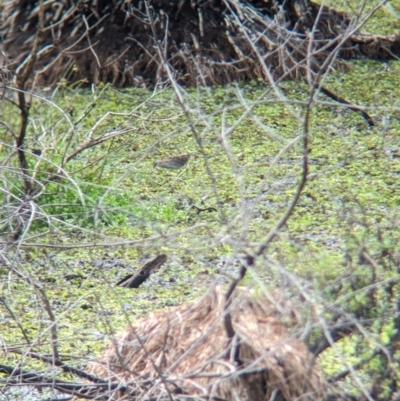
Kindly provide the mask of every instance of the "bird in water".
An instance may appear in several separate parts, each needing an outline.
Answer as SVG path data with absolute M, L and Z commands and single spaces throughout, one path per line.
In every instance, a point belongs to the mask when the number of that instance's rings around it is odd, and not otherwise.
M 185 166 L 189 160 L 190 156 L 191 155 L 187 154 L 185 155 L 179 155 L 175 156 L 165 159 L 155 161 L 153 165 L 154 167 L 158 167 L 172 169 L 177 169 L 181 168 Z

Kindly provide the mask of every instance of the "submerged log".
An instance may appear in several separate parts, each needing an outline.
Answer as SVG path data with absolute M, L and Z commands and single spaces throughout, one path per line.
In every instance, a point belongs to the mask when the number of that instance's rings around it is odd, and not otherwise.
M 158 270 L 161 265 L 164 264 L 167 259 L 166 255 L 163 254 L 158 256 L 154 259 L 145 264 L 145 265 L 136 272 L 127 276 L 118 282 L 117 286 L 128 288 L 137 288 L 145 281 L 149 278 L 151 274 Z

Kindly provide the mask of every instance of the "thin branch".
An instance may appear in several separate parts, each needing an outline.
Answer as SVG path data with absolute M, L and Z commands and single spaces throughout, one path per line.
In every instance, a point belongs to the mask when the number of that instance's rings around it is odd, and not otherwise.
M 48 364 L 51 364 L 60 368 L 61 368 L 64 373 L 70 373 L 76 376 L 90 381 L 94 383 L 103 384 L 109 384 L 108 381 L 92 375 L 82 370 L 73 367 L 66 364 L 59 359 L 50 358 L 31 351 L 26 352 L 18 348 L 3 347 L 1 348 L 5 352 L 10 352 L 29 357 L 33 359 L 39 360 Z
M 44 11 L 43 0 L 39 0 L 39 20 L 33 46 L 27 61 L 18 68 L 16 75 L 16 82 L 17 88 L 21 90 L 18 93 L 18 106 L 20 110 L 20 127 L 18 136 L 16 142 L 16 148 L 18 153 L 18 157 L 23 179 L 25 188 L 25 194 L 28 195 L 32 192 L 32 184 L 29 173 L 28 164 L 25 156 L 24 145 L 25 139 L 27 132 L 29 111 L 30 109 L 30 102 L 27 102 L 25 95 L 22 91 L 25 89 L 25 85 L 28 79 L 32 74 L 39 47 L 42 42 L 42 32 L 44 25 Z
M 108 392 L 118 390 L 124 392 L 127 388 L 119 383 L 113 383 L 107 382 L 104 384 L 99 384 L 91 385 L 69 382 L 39 374 L 30 372 L 7 365 L 0 364 L 0 373 L 7 374 L 9 377 L 7 381 L 8 385 L 17 384 L 32 385 L 39 388 L 53 388 L 60 392 L 74 395 L 81 398 L 90 399 L 109 399 Z

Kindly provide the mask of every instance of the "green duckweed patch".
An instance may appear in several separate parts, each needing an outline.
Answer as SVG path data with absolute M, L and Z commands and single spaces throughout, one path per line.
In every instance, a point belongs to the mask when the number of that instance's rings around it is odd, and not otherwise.
M 109 337 L 152 310 L 170 307 L 199 296 L 218 277 L 223 284 L 236 274 L 242 244 L 252 251 L 274 226 L 294 196 L 302 169 L 302 152 L 300 142 L 287 145 L 301 133 L 308 87 L 302 82 L 284 82 L 281 89 L 292 102 L 287 108 L 263 82 L 252 82 L 235 86 L 191 89 L 184 92 L 191 112 L 189 121 L 170 89 L 152 93 L 143 89 L 114 90 L 109 87 L 99 88 L 99 98 L 81 121 L 73 138 L 66 136 L 68 125 L 55 109 L 39 101 L 35 105 L 27 147 L 35 148 L 45 140 L 46 160 L 39 165 L 37 180 L 51 175 L 67 150 L 77 146 L 105 113 L 112 111 L 121 115 L 111 115 L 97 127 L 97 134 L 120 127 L 129 127 L 129 133 L 81 153 L 66 166 L 69 179 L 47 185 L 37 200 L 39 216 L 25 235 L 26 243 L 52 246 L 56 248 L 25 247 L 15 254 L 15 264 L 22 273 L 43 286 L 57 320 L 60 353 L 76 358 L 76 364 L 81 365 L 98 354 L 109 341 Z M 256 265 L 244 283 L 280 289 L 291 281 L 277 267 L 308 281 L 314 293 L 355 314 L 368 307 L 371 294 L 364 291 L 378 276 L 380 283 L 392 279 L 396 273 L 389 266 L 400 241 L 399 217 L 400 169 L 400 62 L 381 63 L 362 60 L 349 63 L 349 72 L 336 71 L 326 78 L 325 85 L 350 101 L 366 106 L 377 124 L 372 128 L 356 113 L 336 104 L 320 95 L 310 117 L 309 181 L 291 219 L 268 249 L 268 261 Z M 37 352 L 50 353 L 49 320 L 40 297 L 24 280 L 0 267 L 1 295 L 12 312 L 2 309 L 8 328 L 2 335 L 8 345 L 27 343 L 24 335 L 35 344 Z M 132 290 L 116 287 L 116 283 L 139 267 L 149 258 L 160 253 L 168 254 L 168 262 L 140 288 Z M 93 98 L 89 92 L 61 87 L 54 100 L 63 109 L 74 108 L 72 119 L 78 120 Z M 189 163 L 181 171 L 153 168 L 154 161 L 178 154 L 192 154 Z M 350 363 L 372 350 L 350 338 L 338 345 Z M 339 358 L 328 351 L 320 358 L 327 374 L 336 374 L 344 367 Z M 375 329 L 376 341 L 384 345 L 396 334 L 393 322 L 389 321 Z M 392 301 L 387 292 L 381 289 L 372 295 L 379 300 L 379 309 L 369 311 L 371 320 L 379 317 Z M 363 248 L 380 262 L 378 268 L 371 268 L 361 256 Z M 17 174 L 10 173 L 13 194 L 20 195 L 22 184 Z M 70 250 L 56 247 L 94 243 L 105 244 L 98 247 L 82 247 Z M 2 109 L 2 115 L 17 123 L 12 109 Z M 50 131 L 41 142 L 37 138 L 43 126 Z M 31 154 L 28 161 L 32 169 L 38 161 L 38 156 Z M 0 127 L 0 141 L 8 143 L 7 133 Z M 131 240 L 131 245 L 107 247 L 106 245 Z M 366 365 L 365 381 L 375 367 Z M 9 354 L 5 363 L 12 364 L 16 356 Z M 244 98 L 252 108 L 250 112 L 242 106 Z M 4 145 L 0 151 L 2 159 L 8 151 Z M 276 158 L 285 145 L 288 149 Z

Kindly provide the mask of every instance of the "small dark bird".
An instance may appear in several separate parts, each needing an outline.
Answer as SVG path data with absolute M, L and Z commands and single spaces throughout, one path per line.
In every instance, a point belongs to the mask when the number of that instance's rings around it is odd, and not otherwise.
M 117 283 L 117 287 L 118 286 L 129 288 L 138 288 L 143 282 L 149 278 L 151 273 L 155 272 L 167 259 L 167 256 L 164 254 L 158 256 L 154 259 L 147 263 L 140 269 L 136 273 L 129 275 Z
M 187 163 L 191 155 L 187 154 L 185 155 L 179 155 L 171 157 L 166 159 L 160 160 L 155 161 L 153 165 L 155 167 L 159 167 L 173 169 L 178 169 L 184 167 Z

